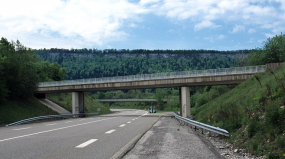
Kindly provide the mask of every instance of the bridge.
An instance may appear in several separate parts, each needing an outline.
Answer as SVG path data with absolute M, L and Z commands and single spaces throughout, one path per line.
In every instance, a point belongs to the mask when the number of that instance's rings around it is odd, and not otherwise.
M 39 97 L 45 98 L 47 93 L 55 93 L 72 92 L 72 113 L 79 113 L 79 110 L 83 110 L 84 106 L 84 92 L 93 91 L 98 91 L 136 89 L 162 88 L 173 87 L 180 87 L 180 99 L 179 97 L 180 105 L 180 113 L 184 117 L 190 117 L 190 92 L 189 87 L 193 86 L 212 85 L 221 85 L 238 84 L 253 76 L 254 74 L 264 72 L 268 68 L 275 68 L 280 66 L 280 62 L 275 64 L 271 64 L 256 66 L 239 67 L 203 70 L 198 70 L 175 72 L 169 72 L 150 74 L 146 74 L 126 76 L 95 78 L 87 79 L 71 80 L 48 82 L 43 82 L 39 84 L 39 87 L 37 92 Z

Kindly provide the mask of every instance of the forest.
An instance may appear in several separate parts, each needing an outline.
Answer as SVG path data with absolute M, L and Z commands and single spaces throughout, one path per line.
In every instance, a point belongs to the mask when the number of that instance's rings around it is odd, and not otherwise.
M 101 53 L 101 56 L 75 56 L 64 56 L 63 54 L 59 54 L 59 56 L 55 56 L 50 53 L 37 50 L 35 52 L 39 55 L 39 59 L 43 61 L 56 62 L 62 67 L 66 68 L 68 77 L 68 79 L 80 79 L 106 77 L 121 76 L 141 74 L 147 74 L 165 72 L 185 71 L 190 70 L 212 69 L 221 68 L 225 68 L 239 65 L 235 58 L 224 56 L 209 56 L 205 57 L 198 54 L 191 54 L 187 55 L 187 58 L 172 58 L 174 57 L 162 58 L 157 59 L 146 57 L 120 57 L 122 56 L 111 57 Z M 48 50 L 50 51 L 54 49 Z

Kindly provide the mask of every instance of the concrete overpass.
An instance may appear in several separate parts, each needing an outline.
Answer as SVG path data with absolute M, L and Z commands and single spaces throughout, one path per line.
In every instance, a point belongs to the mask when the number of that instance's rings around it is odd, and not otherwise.
M 84 113 L 84 92 L 91 91 L 99 91 L 133 89 L 165 88 L 170 87 L 180 87 L 180 114 L 185 117 L 190 117 L 190 92 L 189 87 L 193 86 L 210 85 L 221 85 L 238 84 L 253 76 L 254 74 L 264 72 L 268 66 L 270 67 L 275 67 L 275 64 L 271 64 L 269 65 L 239 67 L 227 68 L 204 70 L 197 70 L 177 72 L 166 72 L 162 73 L 148 74 L 125 76 L 109 77 L 86 79 L 72 80 L 49 82 L 43 82 L 39 84 L 38 93 L 37 91 L 39 97 L 45 97 L 45 94 L 50 93 L 55 93 L 72 92 L 72 105 L 73 109 L 72 113 L 79 113 L 82 109 Z

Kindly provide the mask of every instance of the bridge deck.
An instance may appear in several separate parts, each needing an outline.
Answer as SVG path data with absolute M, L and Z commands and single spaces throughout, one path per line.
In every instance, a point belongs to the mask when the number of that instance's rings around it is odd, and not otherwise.
M 255 74 L 265 71 L 265 64 L 260 66 L 255 66 L 239 67 L 218 69 L 204 70 L 185 71 L 179 72 L 168 72 L 164 73 L 148 74 L 128 76 L 109 77 L 99 78 L 86 79 L 74 80 L 58 81 L 54 82 L 44 82 L 39 85 L 38 93 L 70 92 L 83 91 L 81 92 L 92 91 L 106 90 L 129 89 L 137 89 L 154 88 L 177 87 L 185 86 L 206 85 L 238 84 L 244 81 Z

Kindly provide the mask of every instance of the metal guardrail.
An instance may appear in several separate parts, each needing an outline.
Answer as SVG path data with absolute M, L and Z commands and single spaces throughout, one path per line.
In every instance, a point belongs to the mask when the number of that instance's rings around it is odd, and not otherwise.
M 265 65 L 262 65 L 258 66 L 237 67 L 229 68 L 214 69 L 204 70 L 194 70 L 190 71 L 172 72 L 168 72 L 149 74 L 134 75 L 126 76 L 107 77 L 99 78 L 82 79 L 74 80 L 55 81 L 49 82 L 43 82 L 39 83 L 39 87 L 61 86 L 66 85 L 86 84 L 101 83 L 114 82 L 135 81 L 146 80 L 165 79 L 178 78 L 189 77 L 210 76 L 223 75 L 236 74 L 257 73 L 264 72 L 266 69 Z
M 7 126 L 18 125 L 31 122 L 41 120 L 53 119 L 56 118 L 54 119 L 60 118 L 58 119 L 63 118 L 74 118 L 84 116 L 100 115 L 99 114 L 99 112 L 95 112 L 97 113 L 88 113 L 72 114 L 66 114 L 54 115 L 42 116 L 30 118 L 22 120 L 6 125 L 7 128 Z
M 177 114 L 177 112 L 174 112 L 174 115 L 177 119 L 190 124 L 212 132 L 226 136 L 229 136 L 229 132 L 227 130 L 221 129 L 222 128 L 212 126 L 199 122 L 183 117 Z

